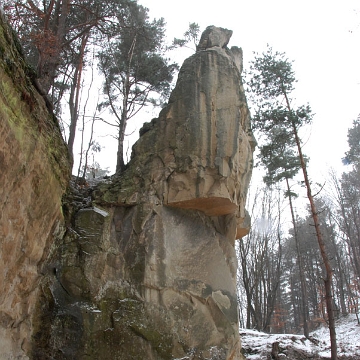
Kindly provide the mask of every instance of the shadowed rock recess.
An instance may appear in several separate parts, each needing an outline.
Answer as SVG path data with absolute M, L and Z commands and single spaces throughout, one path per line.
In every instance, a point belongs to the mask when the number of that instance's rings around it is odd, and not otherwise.
M 144 125 L 140 132 L 141 136 L 134 146 L 131 160 L 123 174 L 101 183 L 94 188 L 70 191 L 63 202 L 63 214 L 59 212 L 64 180 L 68 175 L 68 170 L 57 176 L 64 168 L 59 161 L 51 172 L 54 156 L 44 153 L 45 160 L 37 178 L 48 187 L 44 190 L 30 182 L 25 190 L 28 207 L 35 206 L 40 212 L 35 216 L 46 227 L 41 234 L 30 234 L 34 249 L 21 257 L 23 244 L 12 244 L 18 249 L 8 254 L 14 264 L 7 264 L 1 276 L 22 266 L 32 268 L 32 278 L 25 274 L 2 278 L 2 284 L 13 297 L 7 300 L 3 293 L 0 305 L 0 330 L 10 358 L 53 359 L 149 359 L 159 360 L 182 359 L 242 360 L 238 323 L 236 280 L 237 261 L 233 243 L 249 231 L 250 222 L 245 207 L 246 193 L 250 181 L 255 143 L 250 127 L 250 117 L 241 80 L 242 52 L 238 47 L 227 48 L 232 31 L 209 26 L 203 34 L 196 53 L 185 61 L 180 71 L 177 83 L 166 107 L 160 112 L 159 117 Z M 33 221 L 33 212 L 28 210 L 28 214 L 21 214 L 20 222 Z M 18 179 L 26 176 L 20 164 L 11 164 L 19 169 Z M 58 230 L 65 221 L 67 230 L 64 234 Z M 21 144 L 14 142 L 12 148 L 22 151 Z M 12 202 L 16 202 L 22 196 L 13 194 Z M 29 198 L 28 194 L 37 191 L 39 195 Z M 8 252 L 1 241 L 2 253 Z M 40 254 L 33 260 L 35 249 Z M 61 142 L 56 130 L 56 142 Z M 28 154 L 27 162 L 34 162 Z

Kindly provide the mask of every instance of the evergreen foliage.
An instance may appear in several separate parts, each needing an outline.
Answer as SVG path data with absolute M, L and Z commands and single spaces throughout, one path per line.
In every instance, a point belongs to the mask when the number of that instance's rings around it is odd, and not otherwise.
M 280 174 L 273 169 L 282 168 L 282 177 L 286 179 L 288 194 L 290 194 L 289 177 L 301 168 L 303 175 L 311 210 L 312 217 L 321 256 L 325 266 L 324 286 L 329 326 L 331 347 L 331 360 L 337 360 L 337 349 L 332 288 L 333 271 L 328 254 L 325 238 L 320 227 L 320 222 L 307 171 L 306 158 L 303 154 L 300 137 L 298 132 L 300 127 L 311 122 L 312 118 L 311 110 L 309 105 L 296 107 L 292 104 L 291 94 L 294 89 L 295 77 L 291 62 L 286 58 L 284 53 L 274 52 L 270 46 L 263 54 L 255 56 L 250 68 L 251 79 L 248 83 L 251 94 L 256 106 L 255 113 L 253 120 L 254 128 L 261 131 L 267 142 L 265 151 L 262 147 L 262 153 L 266 154 L 269 149 L 272 156 L 265 158 L 265 164 L 272 166 L 268 171 L 268 181 L 272 181 Z M 289 155 L 291 160 L 296 160 L 291 158 L 294 154 L 293 148 L 296 148 L 299 162 L 293 161 L 284 161 L 283 153 Z M 299 265 L 303 298 L 305 297 L 305 279 L 302 272 L 302 264 Z M 304 314 L 304 335 L 308 336 L 306 308 L 305 300 L 303 306 Z M 291 197 L 289 196 L 290 206 L 295 235 L 295 239 L 297 232 Z M 299 241 L 296 241 L 299 255 Z M 278 141 L 275 145 L 272 141 Z M 292 168 L 286 168 L 291 164 Z
M 189 23 L 189 28 L 187 29 L 183 35 L 183 38 L 174 38 L 172 45 L 172 48 L 181 47 L 189 47 L 188 44 L 190 43 L 194 46 L 193 50 L 196 50 L 197 45 L 199 38 L 200 30 L 200 26 L 196 23 Z
M 308 105 L 295 108 L 287 106 L 286 100 L 289 95 L 294 89 L 294 83 L 296 83 L 295 75 L 292 69 L 292 63 L 286 58 L 284 53 L 273 52 L 272 48 L 268 46 L 267 51 L 260 55 L 256 54 L 250 65 L 250 71 L 246 74 L 249 79 L 247 84 L 249 89 L 250 99 L 254 105 L 254 113 L 252 121 L 254 130 L 259 132 L 264 141 L 259 146 L 260 153 L 259 158 L 267 173 L 264 178 L 264 182 L 268 185 L 273 185 L 285 179 L 292 179 L 298 172 L 301 168 L 301 163 L 296 150 L 296 143 L 294 135 L 294 127 L 296 131 L 300 127 L 311 122 L 312 118 L 311 107 Z M 307 157 L 303 158 L 307 163 Z
M 36 70 L 39 87 L 54 105 L 55 114 L 59 117 L 70 155 L 73 157 L 75 138 L 80 111 L 82 90 L 90 85 L 83 81 L 85 70 L 93 67 L 94 63 L 89 56 L 91 52 L 95 52 L 101 60 L 100 68 L 102 74 L 109 76 L 109 80 L 104 81 L 109 99 L 101 105 L 110 107 L 114 115 L 121 108 L 125 121 L 148 102 L 159 106 L 159 102 L 149 97 L 149 93 L 156 92 L 162 95 L 162 101 L 168 96 L 173 73 L 178 67 L 174 64 L 169 64 L 164 55 L 164 38 L 165 24 L 164 19 L 149 21 L 148 10 L 133 0 L 81 0 L 77 1 L 57 0 L 32 1 L 28 0 L 3 0 L 3 6 L 9 20 L 20 38 L 27 57 Z M 125 89 L 120 88 L 120 83 L 126 83 Z M 124 98 L 128 100 L 126 106 L 122 103 Z M 119 132 L 124 133 L 126 125 Z M 64 114 L 64 110 L 68 115 L 68 120 Z
M 115 36 L 108 39 L 103 48 L 98 54 L 99 68 L 104 77 L 103 90 L 106 100 L 101 104 L 101 108 L 108 107 L 117 119 L 118 130 L 118 150 L 116 171 L 117 175 L 124 170 L 125 166 L 123 155 L 123 145 L 127 121 L 138 113 L 143 106 L 155 102 L 151 94 L 158 93 L 164 100 L 168 97 L 173 74 L 177 67 L 176 63 L 169 63 L 169 59 L 165 58 L 164 31 L 165 24 L 164 19 L 149 21 L 147 9 L 132 2 L 128 9 L 127 17 L 122 18 L 122 31 Z
M 346 164 L 352 164 L 355 166 L 359 167 L 360 165 L 360 117 L 359 115 L 357 119 L 353 121 L 353 127 L 348 130 L 348 144 L 350 149 L 346 152 L 345 156 L 342 161 Z

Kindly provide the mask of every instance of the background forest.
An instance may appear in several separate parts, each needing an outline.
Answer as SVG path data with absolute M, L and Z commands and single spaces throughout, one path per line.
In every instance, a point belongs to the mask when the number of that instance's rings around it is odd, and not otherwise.
M 324 287 L 325 270 L 316 239 L 314 225 L 309 206 L 306 206 L 304 199 L 306 192 L 302 181 L 295 178 L 290 181 L 291 193 L 286 187 L 276 183 L 270 186 L 253 184 L 250 188 L 248 209 L 250 210 L 253 225 L 249 235 L 240 241 L 237 248 L 239 260 L 239 277 L 238 281 L 240 304 L 248 304 L 241 307 L 241 322 L 243 327 L 276 333 L 302 333 L 306 319 L 310 331 L 327 322 Z M 351 313 L 359 315 L 360 277 L 360 154 L 360 119 L 358 118 L 348 132 L 349 151 L 344 156 L 343 161 L 348 164 L 346 170 L 340 175 L 334 170 L 330 171 L 325 184 L 313 184 L 316 191 L 315 199 L 322 231 L 333 271 L 333 281 L 332 288 L 335 313 L 337 317 Z M 291 220 L 291 210 L 289 200 L 292 196 L 295 208 L 295 224 Z M 305 282 L 301 287 L 301 276 Z M 260 174 L 262 169 L 254 169 Z
M 160 107 L 169 94 L 179 65 L 169 59 L 174 48 L 186 46 L 194 47 L 200 31 L 199 25 L 192 23 L 186 32 L 171 44 L 165 44 L 165 19 L 150 19 L 148 10 L 135 1 L 125 0 L 80 0 L 75 2 L 68 0 L 4 0 L 2 6 L 11 24 L 21 40 L 23 49 L 34 69 L 39 87 L 47 97 L 59 121 L 70 154 L 76 167 L 72 172 L 83 178 L 99 177 L 108 173 L 101 165 L 101 148 L 95 128 L 99 123 L 108 128 L 107 132 L 117 139 L 116 173 L 120 174 L 125 168 L 130 151 L 124 144 L 128 121 L 147 105 Z M 303 126 L 310 127 L 313 116 L 308 105 L 299 108 L 283 107 L 284 103 L 273 96 L 263 103 L 265 96 L 256 92 L 250 79 L 256 79 L 252 69 L 248 68 L 245 83 L 255 123 L 267 117 L 265 111 L 277 111 L 278 122 L 266 128 L 254 125 L 255 135 L 259 142 L 258 165 L 248 198 L 248 205 L 253 225 L 249 235 L 237 243 L 239 265 L 238 282 L 241 326 L 274 333 L 307 333 L 328 321 L 324 281 L 327 277 L 326 264 L 321 256 L 316 236 L 317 226 L 314 222 L 314 209 L 306 205 L 307 182 L 297 174 L 302 166 L 297 151 L 303 147 L 300 137 L 298 150 L 291 136 Z M 336 316 L 350 313 L 359 314 L 360 276 L 360 116 L 348 131 L 348 151 L 342 160 L 348 165 L 340 174 L 332 170 L 322 184 L 313 183 L 309 173 L 309 181 L 322 235 L 332 270 L 331 278 L 332 304 Z M 280 53 L 280 59 L 288 68 L 290 76 L 285 93 L 286 98 L 296 81 L 289 61 Z M 264 48 L 264 53 L 255 57 L 252 64 L 256 67 L 256 59 L 276 59 L 277 53 L 268 53 Z M 304 166 L 309 161 L 304 153 Z M 274 112 L 267 119 L 274 119 Z

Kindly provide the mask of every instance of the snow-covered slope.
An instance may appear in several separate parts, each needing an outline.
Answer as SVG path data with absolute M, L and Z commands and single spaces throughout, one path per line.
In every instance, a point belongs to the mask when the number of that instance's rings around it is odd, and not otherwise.
M 319 359 L 330 359 L 330 347 L 329 332 L 325 326 L 310 334 L 313 342 L 300 335 L 282 334 L 267 334 L 253 330 L 241 329 L 242 346 L 246 359 L 251 360 L 284 359 L 303 359 Z M 336 328 L 338 348 L 338 356 L 339 360 L 360 360 L 360 327 L 357 322 L 355 315 L 350 315 L 337 321 Z M 275 350 L 272 355 L 272 348 Z

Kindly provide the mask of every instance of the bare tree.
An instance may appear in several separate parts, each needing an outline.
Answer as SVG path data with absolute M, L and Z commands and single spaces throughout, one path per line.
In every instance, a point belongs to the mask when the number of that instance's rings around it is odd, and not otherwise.
M 247 306 L 247 314 L 246 327 L 249 328 L 253 327 L 257 329 L 269 332 L 273 313 L 275 308 L 281 273 L 282 247 L 281 217 L 280 216 L 281 211 L 279 207 L 275 208 L 273 206 L 275 201 L 278 205 L 280 200 L 267 188 L 266 188 L 261 191 L 257 191 L 253 200 L 253 211 L 254 224 L 249 234 L 240 241 L 238 249 L 238 254 L 241 266 L 241 285 L 246 294 Z

